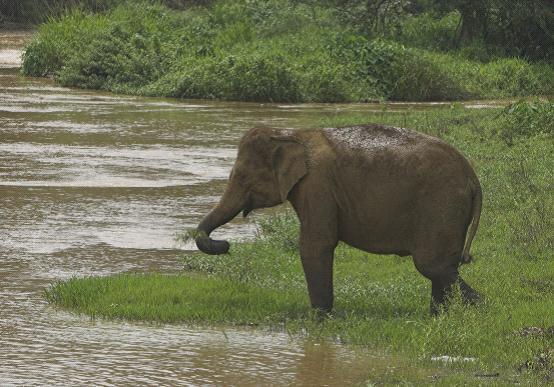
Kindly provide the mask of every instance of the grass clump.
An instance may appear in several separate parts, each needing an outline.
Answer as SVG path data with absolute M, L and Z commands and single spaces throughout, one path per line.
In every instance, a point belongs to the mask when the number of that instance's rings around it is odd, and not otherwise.
M 418 41 L 417 35 L 426 23 L 414 22 L 429 15 L 406 19 L 405 35 L 394 36 L 366 35 L 354 27 L 346 27 L 333 8 L 288 1 L 267 0 L 215 1 L 211 7 L 190 6 L 186 10 L 176 11 L 156 2 L 143 0 L 138 2 L 125 2 L 102 13 L 91 14 L 78 9 L 45 23 L 25 51 L 22 70 L 24 74 L 36 76 L 53 75 L 62 85 L 114 91 L 131 94 L 185 98 L 213 98 L 231 100 L 289 102 L 347 102 L 375 100 L 452 100 L 554 94 L 554 68 L 548 63 L 531 63 L 524 59 L 491 58 L 485 63 L 453 51 L 446 52 Z M 428 26 L 431 30 L 425 36 L 436 36 L 439 29 L 451 29 L 455 17 L 451 16 Z
M 452 295 L 450 311 L 435 318 L 428 316 L 430 285 L 414 268 L 410 258 L 371 255 L 340 243 L 335 253 L 335 308 L 332 316 L 319 323 L 311 314 L 298 249 L 298 222 L 293 212 L 287 211 L 261 221 L 259 236 L 255 240 L 233 244 L 230 255 L 212 256 L 195 253 L 186 254 L 184 258 L 184 274 L 176 276 L 126 274 L 102 278 L 73 279 L 55 284 L 47 293 L 48 299 L 58 305 L 94 316 L 174 322 L 245 324 L 260 324 L 264 326 L 284 326 L 289 332 L 314 337 L 339 339 L 348 343 L 383 349 L 406 357 L 424 366 L 435 356 L 470 357 L 477 360 L 469 363 L 455 363 L 449 367 L 466 370 L 464 381 L 476 381 L 468 374 L 497 372 L 508 378 L 530 383 L 544 383 L 554 370 L 550 356 L 554 341 L 551 331 L 554 324 L 554 273 L 552 269 L 554 203 L 553 190 L 554 150 L 552 133 L 528 132 L 510 144 L 497 136 L 497 130 L 508 130 L 510 123 L 503 115 L 512 114 L 524 120 L 537 118 L 523 118 L 500 109 L 463 109 L 454 105 L 449 108 L 393 114 L 375 112 L 319 122 L 321 126 L 376 122 L 410 127 L 442 138 L 459 149 L 472 161 L 483 186 L 484 208 L 478 233 L 472 249 L 476 262 L 461 268 L 463 278 L 485 297 L 485 303 L 474 307 L 463 305 L 458 294 Z
M 283 295 L 277 292 L 240 282 L 236 282 L 229 279 L 204 278 L 200 281 L 193 276 L 151 274 L 147 275 L 133 274 L 121 274 L 112 277 L 104 278 L 91 277 L 80 279 L 73 279 L 58 284 L 46 292 L 46 297 L 49 301 L 95 317 L 99 316 L 107 318 L 161 322 L 187 321 L 201 324 L 218 323 L 240 324 L 265 323 L 270 324 L 274 321 L 281 321 L 285 318 L 298 318 L 306 313 L 306 307 L 300 293 L 295 301 L 290 294 Z M 228 296 L 225 299 L 219 296 L 224 293 Z M 214 308 L 204 308 L 211 304 Z
M 550 101 L 535 100 L 529 101 L 521 100 L 506 107 L 501 114 L 502 122 L 499 128 L 498 133 L 507 143 L 512 144 L 515 139 L 523 137 L 532 137 L 537 135 L 554 136 L 554 102 Z

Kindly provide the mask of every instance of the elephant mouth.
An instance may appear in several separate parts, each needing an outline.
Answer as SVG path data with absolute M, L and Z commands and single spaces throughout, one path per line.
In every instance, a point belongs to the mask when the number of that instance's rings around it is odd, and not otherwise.
M 254 208 L 253 203 L 250 197 L 247 200 L 242 212 L 243 219 L 244 218 L 245 218 L 251 213 Z

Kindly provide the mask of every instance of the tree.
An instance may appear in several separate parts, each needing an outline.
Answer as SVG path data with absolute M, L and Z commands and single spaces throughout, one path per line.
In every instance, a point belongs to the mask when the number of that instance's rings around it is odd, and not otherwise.
M 428 10 L 444 13 L 456 10 L 460 13 L 460 25 L 458 31 L 456 44 L 458 47 L 480 41 L 491 47 L 502 50 L 505 55 L 521 56 L 538 59 L 543 58 L 552 60 L 554 47 L 554 3 L 550 0 L 434 0 L 434 4 L 427 2 Z

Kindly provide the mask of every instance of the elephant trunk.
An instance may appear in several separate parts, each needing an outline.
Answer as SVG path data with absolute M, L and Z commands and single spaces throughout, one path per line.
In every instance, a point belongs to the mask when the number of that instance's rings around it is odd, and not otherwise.
M 232 220 L 244 208 L 240 200 L 235 200 L 233 204 L 227 206 L 229 194 L 225 194 L 220 203 L 202 219 L 197 228 L 197 235 L 195 239 L 196 244 L 199 250 L 207 254 L 215 255 L 224 254 L 228 252 L 230 246 L 228 242 L 224 240 L 215 240 L 210 238 L 209 236 L 212 231 Z

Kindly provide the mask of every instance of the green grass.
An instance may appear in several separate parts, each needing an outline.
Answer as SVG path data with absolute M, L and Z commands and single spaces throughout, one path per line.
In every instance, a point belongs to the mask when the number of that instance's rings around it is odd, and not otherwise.
M 35 38 L 24 52 L 22 73 L 33 76 L 52 75 L 63 85 L 141 95 L 252 101 L 295 102 L 346 102 L 376 100 L 456 100 L 537 95 L 554 95 L 554 67 L 546 63 L 531 63 L 523 59 L 490 57 L 487 62 L 472 59 L 461 52 L 439 52 L 440 47 L 427 46 L 418 41 L 417 36 L 439 36 L 441 31 L 454 28 L 454 18 L 446 19 L 422 35 L 417 32 L 427 25 L 424 20 L 412 25 L 407 21 L 405 34 L 396 38 L 404 44 L 374 36 L 361 35 L 354 27 L 346 27 L 330 8 L 278 0 L 233 1 L 219 0 L 211 7 L 191 7 L 184 11 L 175 11 L 153 1 L 130 2 L 97 14 L 75 10 L 58 19 L 52 19 L 41 26 Z
M 46 22 L 50 19 L 60 16 L 72 10 L 78 9 L 87 12 L 104 12 L 119 5 L 127 2 L 129 0 L 19 0 L 15 1 L 5 1 L 0 4 L 0 28 L 5 23 L 14 23 L 26 25 L 34 25 Z M 156 4 L 161 3 L 169 7 L 177 9 L 181 9 L 192 4 L 207 4 L 211 0 L 145 0 L 152 4 Z
M 530 384 L 545 383 L 554 371 L 554 336 L 552 332 L 527 335 L 520 333 L 527 327 L 549 328 L 554 326 L 554 233 L 554 177 L 554 130 L 550 116 L 551 102 L 532 101 L 518 103 L 506 109 L 464 109 L 459 107 L 398 113 L 372 113 L 322 121 L 321 126 L 374 122 L 406 126 L 441 137 L 458 148 L 472 161 L 483 186 L 484 208 L 478 233 L 471 250 L 476 262 L 461 267 L 462 278 L 484 295 L 486 302 L 476 307 L 464 306 L 455 294 L 449 311 L 435 318 L 429 316 L 430 283 L 416 271 L 410 258 L 370 255 L 342 244 L 336 249 L 335 278 L 335 308 L 332 315 L 321 323 L 314 317 L 310 309 L 298 252 L 298 222 L 290 210 L 261 221 L 259 235 L 255 240 L 233 244 L 229 255 L 211 256 L 195 253 L 184 255 L 184 273 L 174 276 L 155 274 L 123 274 L 100 278 L 77 278 L 54 284 L 45 295 L 56 305 L 96 317 L 214 325 L 223 324 L 251 324 L 284 329 L 290 332 L 323 339 L 338 338 L 347 343 L 388 351 L 424 368 L 431 366 L 430 357 L 443 355 L 473 357 L 477 362 L 450 365 L 448 369 L 461 371 L 447 380 L 454 384 L 479 382 L 471 376 L 476 373 L 499 372 L 505 383 L 513 379 Z M 426 382 L 413 375 L 405 377 L 412 382 Z M 498 132 L 511 132 L 510 138 L 498 136 Z M 533 129 L 532 123 L 543 125 L 540 131 Z
M 93 316 L 101 316 L 107 318 L 164 322 L 186 321 L 204 324 L 213 323 L 245 324 L 278 321 L 287 316 L 299 318 L 307 312 L 302 293 L 298 293 L 295 301 L 290 295 L 228 279 L 208 278 L 193 276 L 153 274 L 142 275 L 136 274 L 121 274 L 107 278 L 91 277 L 83 279 L 72 279 L 58 286 L 54 291 L 48 291 L 48 299 L 56 304 L 67 305 L 80 312 Z M 225 299 L 220 296 L 226 294 Z

